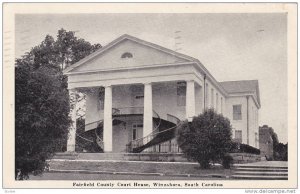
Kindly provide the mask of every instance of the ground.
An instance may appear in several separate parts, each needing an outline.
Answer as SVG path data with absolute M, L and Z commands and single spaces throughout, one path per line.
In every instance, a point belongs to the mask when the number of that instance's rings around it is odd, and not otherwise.
M 43 175 L 39 176 L 30 176 L 30 180 L 205 180 L 215 180 L 219 179 L 220 180 L 221 178 L 208 177 L 204 178 L 194 177 L 186 177 L 166 176 L 152 176 L 146 175 L 148 176 L 142 175 L 123 175 L 103 174 L 95 174 L 75 173 L 43 173 Z
M 59 160 L 50 161 L 50 172 L 46 172 L 41 176 L 30 176 L 30 179 L 35 180 L 69 180 L 86 179 L 91 180 L 95 179 L 106 180 L 135 180 L 158 180 L 156 179 L 164 180 L 183 180 L 187 179 L 191 180 L 216 179 L 229 177 L 232 173 L 230 169 L 224 169 L 219 165 L 212 166 L 211 169 L 201 169 L 198 163 L 172 162 L 157 162 L 113 161 L 85 161 L 71 160 L 67 161 Z

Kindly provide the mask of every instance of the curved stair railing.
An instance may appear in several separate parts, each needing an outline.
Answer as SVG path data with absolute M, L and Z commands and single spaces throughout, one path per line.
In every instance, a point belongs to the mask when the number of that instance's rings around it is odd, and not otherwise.
M 96 127 L 92 127 L 91 132 L 94 128 L 96 135 L 97 133 L 97 128 L 99 128 L 100 124 L 103 123 L 103 120 L 96 120 L 98 121 L 91 122 L 87 124 L 85 124 L 79 127 L 76 131 L 76 136 L 82 140 L 80 143 L 76 143 L 76 147 L 77 146 L 84 150 L 89 146 L 90 148 L 94 147 L 96 147 L 92 145 L 94 144 L 98 145 L 98 149 L 93 148 L 92 151 L 99 151 L 103 150 L 103 146 L 99 146 L 98 142 L 97 141 L 97 134 L 95 139 L 93 136 L 88 137 L 84 137 L 85 132 L 86 134 L 85 128 L 92 125 Z M 83 132 L 79 134 L 78 131 L 85 131 Z M 81 116 L 79 119 L 83 117 L 85 116 Z
M 159 128 L 161 123 L 161 119 L 157 112 L 156 113 L 153 109 L 153 118 L 158 119 L 158 121 L 156 125 L 151 133 L 144 137 L 133 140 L 129 142 L 126 146 L 126 152 L 133 152 L 135 148 L 142 146 L 150 141 L 153 137 L 154 136 L 151 136 L 159 131 Z
M 92 144 L 96 142 L 97 146 L 103 151 L 104 147 L 104 142 L 101 136 L 103 136 L 103 121 L 102 119 L 86 124 L 82 125 L 84 126 L 79 127 L 79 131 L 82 127 L 84 130 L 87 126 L 94 125 L 95 127 L 90 130 L 96 129 L 95 130 L 95 140 L 93 139 L 89 139 L 85 137 L 84 137 L 76 132 L 76 136 L 85 141 L 86 143 L 83 145 L 76 144 L 78 145 L 76 146 L 82 147 L 80 148 L 84 149 L 84 146 L 88 144 Z M 112 111 L 112 116 L 117 115 L 120 111 L 119 109 L 113 108 Z M 79 116 L 78 120 L 83 118 L 86 115 L 84 115 L 80 117 Z M 97 129 L 101 129 L 98 131 L 97 133 Z
M 99 127 L 97 127 L 95 131 L 96 139 L 96 143 L 103 151 L 104 149 L 104 143 L 102 139 L 98 133 L 97 134 L 97 129 L 100 127 L 101 124 L 102 126 L 101 125 L 102 131 L 103 134 L 103 120 L 99 125 Z
M 176 117 L 172 115 L 168 115 L 168 117 L 171 116 L 172 118 L 172 120 L 171 121 L 167 121 L 174 124 L 175 125 L 169 128 L 160 130 L 162 119 L 160 119 L 159 124 L 155 130 L 151 133 L 148 135 L 138 139 L 132 141 L 127 144 L 127 152 L 132 152 L 137 153 L 142 152 L 142 151 L 158 144 L 160 144 L 171 139 L 175 136 L 175 130 L 178 126 L 180 122 L 180 120 Z M 154 150 L 153 150 L 154 152 L 156 151 Z

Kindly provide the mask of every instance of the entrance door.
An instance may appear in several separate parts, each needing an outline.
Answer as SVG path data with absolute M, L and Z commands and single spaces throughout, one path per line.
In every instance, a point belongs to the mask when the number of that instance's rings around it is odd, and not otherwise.
M 143 137 L 143 124 L 137 123 L 133 123 L 132 128 L 132 140 L 135 140 Z

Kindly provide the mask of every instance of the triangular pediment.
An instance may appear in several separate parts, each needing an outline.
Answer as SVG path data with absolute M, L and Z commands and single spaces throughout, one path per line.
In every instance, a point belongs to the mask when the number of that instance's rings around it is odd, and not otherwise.
M 119 69 L 134 67 L 139 67 L 155 65 L 168 64 L 190 62 L 195 61 L 196 59 L 176 52 L 171 50 L 136 38 L 128 35 L 124 35 L 94 53 L 90 55 L 66 69 L 63 73 L 69 73 L 88 72 L 100 70 Z

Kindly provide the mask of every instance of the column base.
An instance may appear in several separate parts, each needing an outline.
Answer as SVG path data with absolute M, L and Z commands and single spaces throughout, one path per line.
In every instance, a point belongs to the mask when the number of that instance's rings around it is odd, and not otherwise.
M 67 151 L 65 152 L 75 152 L 75 145 L 67 145 Z
M 188 122 L 192 122 L 193 118 L 194 117 L 190 117 L 186 120 L 188 120 Z

